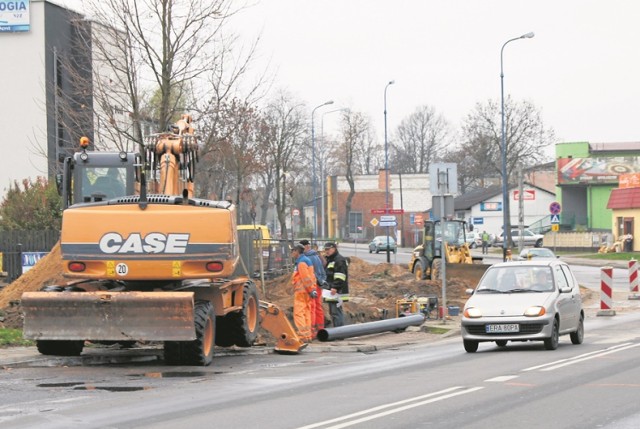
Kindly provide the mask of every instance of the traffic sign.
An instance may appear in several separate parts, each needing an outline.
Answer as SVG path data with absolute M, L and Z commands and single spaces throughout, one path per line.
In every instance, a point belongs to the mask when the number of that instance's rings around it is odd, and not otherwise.
M 387 213 L 392 214 L 403 214 L 404 212 L 404 210 L 402 209 L 389 209 L 388 208 Z
M 371 219 L 370 224 L 375 227 L 375 225 L 376 227 L 379 223 L 378 219 L 374 217 L 374 218 Z
M 551 225 L 551 229 L 554 233 L 555 232 L 559 231 L 559 224 L 553 224 Z
M 396 221 L 396 216 L 392 215 L 384 215 L 379 217 L 382 222 L 392 221 Z
M 416 225 L 420 226 L 423 225 L 423 215 L 421 214 L 416 214 L 414 220 Z
M 552 214 L 551 217 L 550 223 L 553 224 L 558 224 L 560 223 L 559 216 L 556 214 Z
M 561 206 L 559 202 L 554 201 L 554 202 L 551 203 L 549 207 L 550 213 L 553 215 L 559 215 L 561 212 Z
M 371 209 L 370 212 L 372 214 L 386 214 L 388 212 L 387 209 Z
M 393 227 L 397 226 L 397 222 L 395 221 L 381 221 L 379 225 L 382 227 Z

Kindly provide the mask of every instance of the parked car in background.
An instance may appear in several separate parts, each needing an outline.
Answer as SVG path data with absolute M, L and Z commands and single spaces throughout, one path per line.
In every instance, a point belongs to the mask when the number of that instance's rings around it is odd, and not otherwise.
M 558 346 L 560 335 L 569 334 L 573 344 L 582 344 L 584 335 L 584 315 L 579 286 L 568 265 L 557 260 L 509 262 L 495 264 L 486 271 L 475 290 L 467 290 L 472 294 L 465 304 L 461 321 L 461 330 L 464 348 L 467 352 L 472 353 L 477 351 L 479 343 L 494 341 L 498 347 L 505 347 L 509 341 L 543 341 L 546 349 L 555 350 Z
M 466 232 L 466 241 L 471 249 L 475 248 L 480 247 L 482 246 L 482 242 L 481 233 L 480 233 L 476 231 Z
M 517 256 L 516 260 L 531 260 L 535 259 L 536 261 L 541 260 L 552 260 L 558 258 L 553 251 L 547 248 L 531 248 L 523 249 L 521 253 Z
M 372 252 L 378 253 L 381 251 L 387 251 L 387 248 L 394 253 L 397 253 L 397 245 L 393 237 L 389 236 L 390 237 L 384 236 L 375 236 L 369 244 L 369 253 L 374 253 Z M 387 243 L 387 237 L 389 241 Z
M 528 229 L 523 230 L 524 245 L 527 246 L 542 247 L 544 235 L 540 234 L 536 234 Z M 520 233 L 519 229 L 512 229 L 511 234 L 513 241 L 516 245 L 518 244 L 520 239 L 519 235 Z M 495 239 L 493 245 L 497 247 L 503 247 L 503 233 L 501 232 Z

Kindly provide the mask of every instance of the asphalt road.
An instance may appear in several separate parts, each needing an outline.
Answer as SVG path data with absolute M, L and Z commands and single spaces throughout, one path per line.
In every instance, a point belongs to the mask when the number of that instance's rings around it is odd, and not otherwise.
M 572 345 L 567 337 L 562 337 L 558 350 L 546 351 L 541 343 L 516 343 L 500 349 L 494 343 L 483 343 L 476 354 L 465 353 L 458 335 L 441 341 L 367 352 L 333 352 L 287 356 L 268 354 L 219 356 L 209 368 L 169 367 L 157 364 L 63 367 L 13 368 L 1 372 L 0 423 L 1 428 L 172 428 L 180 427 L 261 428 L 388 428 L 443 427 L 483 428 L 544 427 L 580 428 L 589 427 L 620 428 L 639 427 L 640 419 L 636 398 L 640 389 L 640 314 L 630 313 L 616 318 L 592 318 L 587 320 L 584 345 Z

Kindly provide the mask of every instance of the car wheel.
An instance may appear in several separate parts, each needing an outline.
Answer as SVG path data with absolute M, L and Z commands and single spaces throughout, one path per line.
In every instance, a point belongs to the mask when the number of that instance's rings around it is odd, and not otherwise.
M 393 252 L 395 255 L 397 253 L 397 249 L 394 249 Z
M 468 340 L 463 340 L 463 343 L 465 351 L 469 353 L 475 353 L 477 350 L 479 345 L 478 341 Z
M 544 341 L 545 349 L 550 350 L 555 350 L 558 348 L 559 340 L 559 330 L 558 323 L 557 319 L 554 319 L 551 335 L 550 337 L 545 339 Z
M 375 253 L 378 254 L 379 254 L 379 248 L 376 248 Z
M 497 346 L 500 347 L 506 347 L 508 341 L 506 340 L 498 340 L 496 341 L 495 341 Z
M 478 246 L 474 243 L 471 243 L 469 247 L 472 249 L 474 249 Z
M 535 247 L 542 247 L 543 241 L 542 239 L 538 239 L 535 244 Z
M 369 253 L 371 254 L 373 252 L 372 249 L 369 248 Z
M 581 315 L 577 330 L 573 332 L 570 334 L 571 342 L 576 345 L 581 344 L 583 343 L 584 335 L 584 319 L 582 315 Z

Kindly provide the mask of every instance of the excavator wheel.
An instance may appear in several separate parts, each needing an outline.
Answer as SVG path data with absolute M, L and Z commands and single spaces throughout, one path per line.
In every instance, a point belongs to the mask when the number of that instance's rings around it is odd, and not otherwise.
M 439 280 L 441 279 L 442 267 L 442 259 L 434 259 L 432 263 L 431 270 L 431 274 L 430 279 L 433 280 Z
M 425 273 L 425 269 L 422 262 L 418 260 L 414 265 L 413 270 L 414 275 L 416 280 L 423 280 L 426 278 Z
M 84 341 L 80 340 L 37 340 L 36 342 L 38 351 L 44 355 L 67 356 L 79 356 L 82 352 L 84 345 Z
M 180 365 L 207 366 L 212 362 L 214 353 L 215 335 L 216 330 L 215 325 L 216 319 L 212 303 L 208 301 L 195 301 L 194 314 L 196 340 L 183 342 L 167 341 L 164 344 L 164 358 L 167 365 Z
M 255 283 L 249 281 L 243 285 L 243 299 L 242 310 L 225 315 L 227 316 L 217 318 L 216 345 L 223 347 L 228 347 L 235 344 L 240 347 L 251 347 L 256 340 L 260 323 L 259 316 L 259 302 L 258 295 Z

